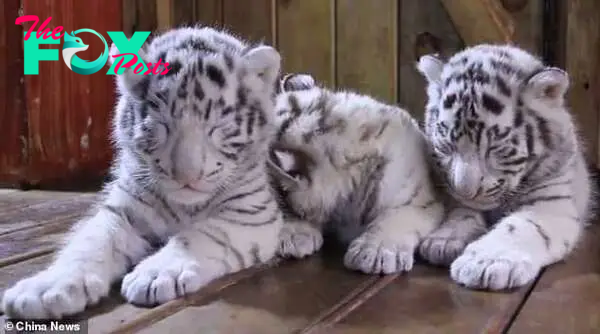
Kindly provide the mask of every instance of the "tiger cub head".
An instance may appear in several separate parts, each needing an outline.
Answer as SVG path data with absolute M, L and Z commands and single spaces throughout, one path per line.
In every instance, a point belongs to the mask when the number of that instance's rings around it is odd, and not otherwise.
M 251 46 L 225 32 L 206 27 L 175 29 L 158 36 L 142 48 L 140 54 L 145 62 L 154 64 L 159 61 L 168 63 L 170 69 L 165 75 L 139 75 L 128 69 L 116 78 L 120 96 L 114 127 L 114 134 L 123 159 L 128 159 L 127 166 L 136 166 L 132 173 L 141 182 L 159 186 L 168 198 L 184 204 L 198 203 L 211 197 L 219 189 L 223 189 L 228 181 L 233 179 L 247 166 L 258 163 L 263 164 L 268 152 L 268 145 L 273 134 L 273 91 L 280 67 L 280 55 L 274 48 L 265 45 Z
M 329 121 L 326 115 L 326 111 L 331 100 L 331 92 L 319 85 L 311 75 L 294 73 L 285 75 L 280 79 L 275 108 L 275 124 L 277 131 L 275 138 L 271 146 L 268 165 L 280 197 L 288 211 L 302 218 L 315 222 L 324 222 L 335 202 L 337 195 L 328 196 L 328 192 L 333 190 L 330 184 L 324 184 L 319 180 L 334 172 L 323 161 L 327 148 L 324 144 L 326 134 L 322 132 L 323 125 Z
M 479 45 L 460 51 L 445 62 L 435 55 L 427 55 L 420 58 L 417 68 L 426 79 L 428 100 L 426 106 L 425 131 L 429 139 L 438 170 L 447 182 L 451 194 L 464 204 L 477 209 L 491 209 L 497 207 L 519 191 L 543 156 L 562 153 L 567 161 L 574 152 L 571 148 L 573 132 L 571 119 L 564 106 L 565 95 L 569 86 L 569 78 L 566 72 L 558 68 L 546 66 L 532 54 L 511 45 Z

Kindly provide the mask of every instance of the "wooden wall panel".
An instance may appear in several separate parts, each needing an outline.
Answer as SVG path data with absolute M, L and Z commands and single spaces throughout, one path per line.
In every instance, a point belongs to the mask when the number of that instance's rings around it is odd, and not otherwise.
M 336 0 L 336 85 L 343 88 L 352 88 L 371 95 L 390 103 L 397 102 L 397 55 L 398 51 L 397 26 L 397 0 Z
M 423 54 L 438 53 L 446 57 L 462 49 L 464 45 L 446 11 L 439 0 L 423 0 L 419 1 L 407 0 L 399 0 L 400 5 L 399 16 L 399 76 L 398 99 L 401 106 L 409 110 L 411 114 L 419 120 L 423 120 L 426 98 L 425 81 L 421 74 L 416 70 L 416 63 Z
M 200 24 L 204 25 L 221 26 L 223 19 L 223 0 L 154 0 L 154 6 L 157 10 L 155 14 L 158 30 L 163 31 L 181 25 L 193 25 Z M 135 0 L 145 3 L 145 0 Z M 124 0 L 128 2 L 133 0 Z
M 530 52 L 536 53 L 543 58 L 543 48 L 542 50 L 544 4 L 545 0 L 493 0 L 498 1 L 502 4 L 502 8 L 510 15 L 514 26 L 514 33 L 511 41 Z
M 121 0 L 123 5 L 123 20 L 122 22 L 123 30 L 127 36 L 131 36 L 136 31 L 153 31 L 158 27 L 157 16 L 157 4 L 155 1 L 141 0 Z
M 273 0 L 254 0 L 250 1 L 230 0 L 223 0 L 223 22 L 224 26 L 245 39 L 253 41 L 263 41 L 266 43 L 272 43 L 274 39 L 273 29 L 274 31 Z
M 531 52 L 541 52 L 543 0 L 440 0 L 446 9 L 464 42 L 468 45 L 483 43 L 503 43 L 514 42 Z
M 186 25 L 191 25 L 195 23 L 195 0 L 155 0 L 155 5 L 157 9 L 157 27 L 159 31 L 162 31 L 170 29 L 174 27 Z
M 21 179 L 25 179 L 25 168 L 27 161 L 27 125 L 26 112 L 24 106 L 23 65 L 22 61 L 23 57 L 22 43 L 23 29 L 13 23 L 18 15 L 20 0 L 5 0 L 0 3 L 0 21 L 2 26 L 0 30 L 0 132 L 2 136 L 0 143 L 0 184 L 17 185 Z
M 59 61 L 48 61 L 40 62 L 39 74 L 26 76 L 25 81 L 29 127 L 28 145 L 30 157 L 30 166 L 28 180 L 32 184 L 55 188 L 80 187 L 103 178 L 108 168 L 112 153 L 109 137 L 110 129 L 109 124 L 115 99 L 113 78 L 100 71 L 91 75 L 80 75 L 69 70 L 60 56 Z M 57 0 L 49 1 L 23 0 L 25 14 L 37 15 L 43 20 L 51 15 L 50 30 L 59 25 L 63 25 L 66 31 L 72 31 L 82 28 L 91 28 L 108 38 L 106 31 L 118 31 L 122 29 L 122 6 L 108 6 L 102 1 Z M 78 54 L 82 59 L 92 60 L 99 56 L 103 49 L 103 44 L 97 37 L 85 32 L 81 37 L 90 48 Z M 51 47 L 60 48 L 59 44 Z
M 513 31 L 513 25 L 505 10 L 503 10 L 500 0 L 440 0 L 446 9 L 456 27 L 466 44 L 471 45 L 479 43 L 503 42 L 507 42 L 512 39 Z
M 223 20 L 223 0 L 195 0 L 195 17 L 196 21 L 202 24 L 207 25 L 221 25 Z
M 314 76 L 316 80 L 327 86 L 333 87 L 335 85 L 334 60 L 334 1 L 316 0 L 277 0 L 276 44 L 283 58 L 283 72 L 300 72 L 309 73 Z
M 174 0 L 155 0 L 157 11 L 157 30 L 165 30 L 171 27 L 173 20 L 173 8 L 172 10 Z
M 118 0 L 119 6 L 107 6 L 103 0 L 23 0 L 26 14 L 38 14 L 43 19 L 52 15 L 51 28 L 60 24 L 71 30 L 90 28 L 103 33 L 108 30 L 122 30 L 126 32 L 164 30 L 178 25 L 199 23 L 226 27 L 243 38 L 275 45 L 283 55 L 283 72 L 309 72 L 326 86 L 353 89 L 391 103 L 397 102 L 421 120 L 425 101 L 424 81 L 414 67 L 419 55 L 432 52 L 449 55 L 468 45 L 486 42 L 511 41 L 544 57 L 549 63 L 566 68 L 571 76 L 570 104 L 586 140 L 590 159 L 600 162 L 600 60 L 600 5 L 593 0 L 403 0 Z M 0 182 L 16 184 L 22 179 L 34 184 L 72 186 L 83 185 L 105 173 L 112 155 L 109 143 L 109 122 L 115 98 L 112 78 L 100 72 L 87 77 L 68 70 L 63 61 L 41 63 L 40 75 L 23 77 L 21 26 L 13 25 L 21 0 L 0 1 L 0 45 L 11 45 L 0 49 L 0 130 L 4 135 L 0 143 Z M 80 57 L 91 59 L 99 55 L 100 43 L 91 35 L 82 37 L 92 46 Z
M 177 26 L 182 25 L 191 25 L 195 24 L 195 0 L 177 0 L 172 2 L 173 25 Z
M 587 156 L 593 164 L 598 161 L 599 140 L 600 88 L 600 32 L 600 2 L 596 0 L 571 0 L 566 7 L 567 13 L 566 42 L 566 68 L 569 73 L 571 81 L 569 92 L 569 104 L 581 129 L 581 133 L 587 144 Z
M 597 125 L 596 132 L 587 135 L 592 137 L 588 140 L 595 140 L 596 146 L 596 150 L 597 154 L 593 154 L 593 152 L 590 154 L 592 162 L 595 162 L 595 166 L 600 169 L 600 97 L 600 62 L 596 63 L 593 85 L 596 88 L 592 91 L 595 97 L 595 112 L 597 116 Z M 600 44 L 598 44 L 597 49 L 595 55 L 596 59 L 600 59 Z M 597 180 L 599 186 L 600 188 L 600 179 Z

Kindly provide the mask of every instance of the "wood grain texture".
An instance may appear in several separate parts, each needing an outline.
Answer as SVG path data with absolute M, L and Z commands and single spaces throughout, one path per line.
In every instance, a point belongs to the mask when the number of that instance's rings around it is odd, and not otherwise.
M 438 53 L 445 58 L 462 49 L 464 45 L 446 11 L 439 0 L 423 0 L 419 1 L 405 0 L 400 0 L 399 31 L 399 85 L 398 90 L 399 104 L 407 109 L 415 118 L 423 120 L 426 98 L 426 81 L 416 69 L 416 63 L 423 54 Z
M 510 42 L 513 38 L 515 28 L 512 20 L 499 1 L 495 0 L 441 0 L 448 13 L 452 19 L 466 44 L 471 45 L 486 42 Z
M 198 333 L 231 333 L 242 332 L 248 334 L 267 334 L 292 333 L 300 330 L 321 313 L 334 305 L 346 295 L 371 277 L 346 271 L 341 265 L 341 258 L 324 259 L 318 255 L 304 260 L 288 262 L 249 278 L 220 292 L 219 294 L 195 303 L 189 303 L 185 309 L 137 333 L 162 333 L 166 331 L 184 331 L 192 325 Z
M 55 221 L 45 224 L 17 231 L 6 235 L 0 236 L 0 260 L 21 254 L 31 250 L 36 250 L 41 249 L 45 250 L 56 249 L 64 239 L 66 233 L 69 229 L 76 221 L 76 217 L 68 216 L 63 219 L 55 219 Z
M 265 334 L 274 333 L 350 333 L 354 334 L 387 333 L 574 333 L 596 333 L 600 327 L 600 307 L 597 302 L 600 298 L 600 259 L 596 256 L 600 251 L 600 226 L 593 224 L 576 253 L 565 262 L 549 267 L 538 281 L 533 292 L 527 287 L 508 293 L 495 293 L 469 290 L 459 286 L 450 280 L 447 270 L 419 264 L 409 273 L 383 276 L 358 274 L 342 267 L 342 253 L 326 248 L 320 253 L 303 260 L 272 263 L 226 276 L 211 283 L 196 293 L 153 308 L 138 307 L 125 303 L 119 292 L 120 282 L 115 283 L 110 295 L 77 317 L 89 320 L 89 333 L 151 333 L 180 332 Z M 25 241 L 30 244 L 15 256 L 0 258 L 0 294 L 19 280 L 46 268 L 53 256 L 46 248 L 58 232 L 59 226 L 43 225 L 12 234 L 12 239 L 0 235 L 0 251 Z M 60 219 L 49 203 L 72 198 L 76 202 L 78 194 L 0 190 L 0 204 L 5 199 L 18 207 L 26 202 L 46 213 L 46 220 Z M 45 207 L 38 201 L 44 198 L 49 202 Z M 520 313 L 519 306 L 530 296 Z M 73 207 L 71 214 L 76 214 L 79 210 Z
M 325 86 L 333 87 L 335 83 L 334 62 L 334 1 L 324 0 L 278 0 L 277 5 L 277 39 L 276 43 L 283 60 L 283 71 L 289 73 L 308 73 Z
M 447 270 L 417 265 L 410 273 L 390 279 L 382 278 L 381 284 L 374 285 L 370 292 L 357 297 L 356 303 L 348 303 L 348 310 L 341 310 L 340 314 L 330 317 L 329 323 L 325 323 L 309 333 L 326 333 L 330 334 L 345 333 L 361 334 L 380 333 L 410 334 L 415 333 L 502 333 L 510 321 L 512 315 L 525 297 L 529 287 L 525 287 L 512 293 L 498 293 L 475 291 L 464 288 L 452 282 L 448 277 Z
M 600 2 L 593 0 L 571 0 L 566 7 L 567 12 L 566 43 L 566 69 L 569 74 L 571 82 L 568 94 L 569 104 L 572 111 L 580 128 L 582 136 L 586 143 L 587 149 L 586 154 L 592 163 L 598 162 L 599 142 L 600 88 L 600 82 L 598 78 L 600 74 Z
M 567 9 L 568 1 L 552 0 L 543 1 L 544 7 L 542 11 L 542 47 L 542 54 L 545 61 L 549 66 L 556 66 L 561 68 L 565 68 L 566 48 L 566 35 Z
M 542 0 L 521 0 L 517 1 L 497 0 L 441 0 L 456 27 L 456 28 L 466 45 L 473 45 L 483 43 L 515 43 L 531 52 L 540 53 L 542 33 Z
M 86 213 L 91 207 L 95 200 L 95 197 L 83 197 L 61 200 L 46 201 L 38 203 L 34 203 L 17 207 L 8 208 L 0 211 L 2 215 L 0 219 L 0 235 L 4 235 L 14 231 L 24 229 L 28 227 L 39 226 L 49 223 L 53 223 L 57 219 L 61 219 L 66 217 L 70 217 L 74 215 L 80 216 Z
M 266 43 L 273 43 L 273 29 L 274 29 L 272 12 L 273 8 L 273 4 L 272 0 L 254 0 L 250 1 L 228 0 L 223 0 L 223 24 L 235 34 L 240 36 L 245 39 L 252 41 L 263 41 Z
M 26 76 L 25 81 L 29 132 L 28 143 L 30 168 L 27 182 L 35 186 L 58 188 L 70 188 L 81 189 L 87 185 L 99 183 L 106 175 L 112 156 L 112 150 L 109 138 L 110 120 L 115 99 L 115 92 L 112 76 L 107 75 L 104 69 L 92 75 L 81 75 L 68 70 L 61 57 L 58 61 L 41 61 L 39 75 Z M 23 0 L 25 14 L 37 15 L 41 18 L 52 17 L 49 29 L 61 24 L 67 32 L 83 28 L 92 28 L 107 37 L 106 31 L 120 31 L 122 27 L 122 6 L 110 6 L 98 1 L 79 1 L 67 0 L 45 1 Z M 78 54 L 82 59 L 93 60 L 103 51 L 104 45 L 101 40 L 86 32 L 81 36 L 90 48 Z
M 595 157 L 596 164 L 595 165 L 598 171 L 600 168 L 600 100 L 596 99 L 596 104 L 595 109 L 597 112 L 598 117 L 597 130 L 594 136 L 596 136 L 597 153 Z M 595 78 L 596 96 L 600 96 L 600 62 L 597 66 Z M 600 44 L 597 53 L 600 58 Z M 597 182 L 598 189 L 600 189 L 600 184 Z M 587 155 L 591 156 L 594 155 L 593 153 Z M 594 160 L 593 156 L 590 160 Z
M 94 328 L 94 332 L 101 333 L 110 332 L 114 334 L 121 333 L 136 333 L 155 324 L 195 303 L 200 303 L 217 298 L 218 294 L 232 286 L 243 282 L 250 277 L 257 275 L 270 268 L 272 264 L 247 269 L 221 278 L 210 283 L 197 292 L 150 309 L 137 307 L 130 305 L 120 305 L 107 311 L 102 309 L 90 310 L 90 325 Z M 193 321 L 189 320 L 184 323 L 189 328 L 195 328 L 201 326 L 196 320 Z M 107 305 L 111 305 L 113 300 L 117 300 L 117 293 L 113 292 Z M 159 333 L 165 333 L 160 331 L 153 331 Z M 183 333 L 187 333 L 184 329 Z
M 4 291 L 21 279 L 32 275 L 46 268 L 50 263 L 53 257 L 52 251 L 56 249 L 57 242 L 63 238 L 66 231 L 79 217 L 83 215 L 96 199 L 97 194 L 91 193 L 50 192 L 42 191 L 13 191 L 0 189 L 0 257 L 0 299 Z M 119 293 L 120 281 L 113 288 L 109 297 L 103 299 L 100 303 L 79 316 L 89 320 L 89 333 L 107 333 L 120 326 L 128 320 L 138 317 L 149 309 L 125 304 Z M 3 229 L 4 227 L 15 230 L 11 232 Z
M 156 0 L 152 1 L 140 0 L 123 0 L 123 5 L 124 27 L 126 28 L 132 25 L 131 22 L 141 31 L 152 31 L 163 32 L 174 27 L 201 25 L 220 26 L 222 22 L 223 0 Z
M 157 28 L 160 32 L 168 29 L 171 27 L 173 19 L 172 8 L 172 0 L 155 0 L 157 11 Z
M 501 0 L 502 6 L 510 16 L 514 25 L 514 34 L 511 41 L 520 47 L 541 57 L 543 57 L 542 41 L 543 37 L 543 16 L 544 0 Z M 491 1 L 500 1 L 498 0 L 488 0 Z M 509 5 L 513 2 L 513 6 Z
M 53 255 L 47 255 L 30 259 L 26 261 L 11 265 L 3 268 L 0 272 L 0 296 L 3 296 L 4 291 L 23 278 L 28 277 L 44 269 L 52 261 Z
M 81 217 L 87 213 L 97 198 L 94 194 L 60 193 L 55 194 L 30 192 L 18 192 L 14 193 L 0 193 L 0 202 L 10 203 L 0 210 L 0 261 L 25 253 L 42 249 L 51 249 L 56 247 L 70 227 Z M 14 200 L 20 197 L 21 201 Z
M 378 276 L 372 275 L 369 279 L 348 294 L 339 302 L 320 316 L 308 326 L 301 331 L 302 334 L 327 333 L 337 324 L 345 318 L 351 313 L 397 278 L 401 274 L 388 274 L 390 275 Z
M 336 0 L 336 85 L 341 88 L 349 88 L 371 95 L 388 103 L 395 103 L 397 99 L 397 51 L 398 47 L 397 30 L 397 0 Z
M 157 5 L 155 1 L 139 0 L 122 0 L 123 6 L 123 30 L 127 36 L 131 36 L 136 31 L 150 31 L 152 32 L 156 30 L 158 26 L 157 17 Z
M 596 225 L 587 229 L 587 235 L 574 254 L 561 263 L 548 267 L 524 305 L 519 315 L 511 328 L 510 334 L 548 333 L 575 334 L 600 333 L 600 256 L 600 226 Z
M 183 26 L 187 26 L 195 24 L 195 0 L 177 0 L 172 2 L 172 11 L 173 19 L 171 23 L 172 27 Z
M 206 25 L 211 25 L 218 26 L 222 25 L 223 19 L 223 0 L 195 0 L 195 18 L 196 22 Z
M 2 140 L 0 140 L 0 185 L 5 185 L 16 187 L 22 180 L 26 179 L 26 170 L 28 154 L 27 147 L 27 120 L 24 97 L 23 71 L 23 32 L 22 27 L 14 24 L 15 20 L 18 15 L 20 4 L 20 0 L 5 0 L 0 3 L 0 133 L 2 133 Z

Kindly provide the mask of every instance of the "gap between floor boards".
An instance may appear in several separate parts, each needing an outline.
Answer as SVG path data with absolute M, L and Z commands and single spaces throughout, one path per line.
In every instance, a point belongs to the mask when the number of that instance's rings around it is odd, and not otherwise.
M 372 297 L 399 277 L 402 274 L 391 274 L 391 275 L 371 277 L 352 291 L 345 297 L 333 306 L 323 312 L 302 329 L 296 332 L 298 334 L 309 334 L 324 333 L 324 330 L 342 320 L 361 305 L 367 301 Z

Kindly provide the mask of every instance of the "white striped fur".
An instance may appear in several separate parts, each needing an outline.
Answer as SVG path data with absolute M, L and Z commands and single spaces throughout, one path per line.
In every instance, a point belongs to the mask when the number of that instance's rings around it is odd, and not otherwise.
M 449 193 L 455 202 L 441 227 L 429 236 L 420 247 L 421 254 L 432 263 L 450 265 L 450 275 L 456 282 L 471 288 L 498 290 L 522 286 L 532 281 L 543 267 L 566 258 L 576 245 L 591 214 L 592 189 L 576 127 L 564 102 L 569 83 L 568 74 L 560 69 L 546 66 L 538 59 L 525 51 L 511 45 L 478 45 L 459 52 L 445 63 L 433 56 L 421 57 L 418 67 L 428 81 L 428 94 L 426 130 L 442 178 L 448 185 Z
M 414 251 L 422 237 L 432 231 L 441 222 L 443 207 L 434 194 L 426 160 L 426 143 L 418 125 L 405 110 L 379 102 L 367 96 L 345 91 L 336 92 L 317 86 L 309 75 L 293 74 L 285 77 L 282 82 L 282 93 L 277 96 L 276 108 L 278 133 L 273 146 L 274 169 L 282 200 L 288 216 L 284 223 L 280 251 L 280 255 L 299 258 L 315 253 L 323 244 L 323 234 L 329 235 L 348 247 L 344 259 L 345 267 L 372 274 L 408 271 L 413 267 Z
M 143 51 L 144 60 L 154 63 L 160 58 L 172 68 L 166 76 L 136 76 L 129 70 L 117 78 L 120 95 L 114 122 L 114 135 L 117 157 L 114 163 L 114 181 L 106 186 L 106 194 L 93 213 L 77 225 L 54 261 L 47 269 L 19 282 L 4 293 L 3 306 L 7 315 L 20 318 L 57 318 L 79 312 L 108 294 L 111 284 L 124 277 L 121 289 L 123 296 L 132 303 L 146 305 L 160 304 L 195 291 L 216 278 L 271 259 L 276 253 L 282 216 L 269 185 L 265 167 L 269 143 L 273 134 L 273 97 L 281 58 L 273 48 L 266 46 L 250 46 L 229 34 L 209 28 L 180 28 L 156 37 Z

